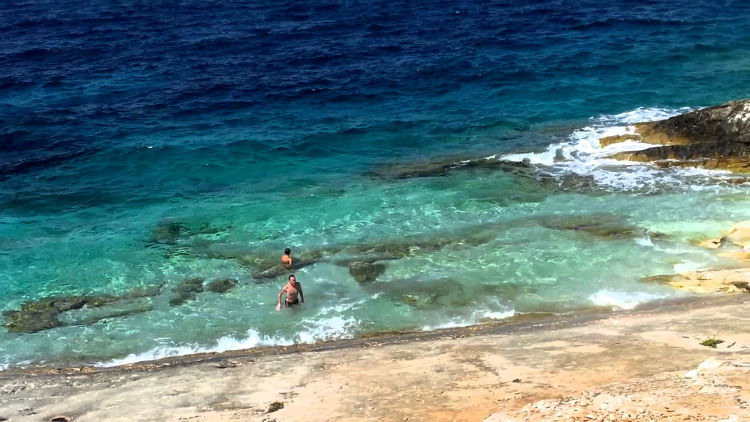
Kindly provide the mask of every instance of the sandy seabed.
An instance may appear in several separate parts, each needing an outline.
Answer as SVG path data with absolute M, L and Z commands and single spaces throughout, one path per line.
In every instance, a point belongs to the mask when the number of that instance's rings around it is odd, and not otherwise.
M 636 310 L 521 319 L 505 324 L 493 324 L 423 333 L 392 334 L 376 337 L 298 346 L 261 348 L 217 354 L 192 355 L 111 368 L 17 368 L 0 372 L 0 420 L 23 421 L 71 420 L 76 421 L 428 421 L 612 421 L 627 420 L 664 421 L 709 420 L 733 422 L 750 420 L 750 295 L 744 293 L 648 304 Z M 714 349 L 699 344 L 708 337 L 724 340 Z

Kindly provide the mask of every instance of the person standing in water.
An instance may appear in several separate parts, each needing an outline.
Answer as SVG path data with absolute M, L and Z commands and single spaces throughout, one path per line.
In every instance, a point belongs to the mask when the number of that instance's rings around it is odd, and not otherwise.
M 292 307 L 301 303 L 304 303 L 304 297 L 302 289 L 300 283 L 296 281 L 296 276 L 293 274 L 288 277 L 288 282 L 281 290 L 278 295 L 276 310 L 279 311 L 281 310 L 281 301 L 282 295 L 286 294 L 285 301 L 285 307 Z
M 284 253 L 281 258 L 282 265 L 287 268 L 291 268 L 293 264 L 293 260 L 290 248 L 285 248 Z

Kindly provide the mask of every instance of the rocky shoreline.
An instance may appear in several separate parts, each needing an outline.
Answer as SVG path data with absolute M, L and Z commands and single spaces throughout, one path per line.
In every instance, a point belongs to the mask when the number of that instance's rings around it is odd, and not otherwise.
M 629 313 L 587 309 L 573 315 L 523 314 L 498 323 L 426 332 L 384 333 L 354 339 L 174 357 L 113 368 L 36 366 L 0 371 L 0 420 L 50 420 L 59 414 L 72 420 L 129 420 L 135 411 L 141 420 L 324 420 L 336 419 L 457 420 L 519 421 L 524 420 L 703 420 L 710 415 L 725 417 L 727 422 L 750 418 L 747 380 L 750 370 L 750 337 L 746 307 L 750 290 L 750 221 L 741 221 L 708 239 L 696 239 L 692 242 L 725 258 L 725 266 L 675 274 L 656 274 L 642 279 L 701 295 L 679 300 L 646 304 Z M 659 121 L 634 124 L 629 134 L 599 139 L 602 146 L 630 140 L 654 144 L 654 148 L 615 154 L 612 159 L 649 162 L 661 167 L 686 166 L 750 173 L 750 100 L 740 100 Z M 3 314 L 5 327 L 12 332 L 31 333 L 67 325 L 81 325 L 152 310 L 152 298 L 168 294 L 168 306 L 180 306 L 204 293 L 223 294 L 245 281 L 233 278 L 207 280 L 198 274 L 172 286 L 145 286 L 118 295 L 92 294 L 48 297 L 29 301 Z M 326 262 L 348 268 L 349 274 L 366 289 L 387 291 L 377 282 L 391 261 L 443 249 L 482 245 L 508 223 L 471 227 L 462 232 L 396 239 L 353 245 L 333 245 L 304 251 L 295 268 Z M 163 250 L 165 254 L 233 260 L 250 271 L 250 282 L 261 283 L 284 274 L 271 251 L 246 251 L 191 241 L 224 228 L 167 221 L 154 228 L 145 246 Z M 611 214 L 561 217 L 532 217 L 511 222 L 516 225 L 535 225 L 555 230 L 575 231 L 594 238 L 658 238 L 661 234 L 647 231 Z M 394 178 L 442 176 L 461 169 L 483 168 L 503 171 L 544 182 L 528 162 L 511 163 L 486 158 L 455 165 L 455 161 L 381 169 L 372 176 Z M 408 306 L 431 307 L 430 298 L 395 290 L 385 292 Z M 321 416 L 299 418 L 309 403 L 316 403 Z M 716 354 L 700 343 L 717 338 L 721 336 Z M 377 382 L 374 387 L 358 379 L 360 369 Z M 241 397 L 223 388 L 223 384 L 240 385 Z M 145 404 L 141 410 L 129 403 L 140 397 Z M 114 403 L 107 407 L 92 403 L 93 398 Z M 688 357 L 685 362 L 673 362 L 675 354 Z M 420 357 L 426 349 L 430 358 Z M 416 364 L 423 377 L 410 365 Z
M 633 125 L 631 133 L 623 135 L 602 138 L 599 143 L 603 146 L 630 140 L 658 145 L 654 147 L 634 152 L 620 152 L 610 157 L 619 160 L 650 162 L 661 167 L 696 167 L 708 169 L 721 169 L 739 173 L 750 173 L 750 100 L 744 99 L 683 114 L 662 121 L 637 123 Z
M 747 391 L 750 349 L 750 315 L 745 311 L 750 296 L 742 294 L 691 298 L 662 303 L 651 303 L 632 311 L 539 317 L 512 323 L 469 327 L 425 333 L 392 334 L 371 338 L 178 357 L 111 368 L 15 368 L 0 373 L 0 418 L 16 421 L 35 421 L 63 417 L 76 421 L 142 421 L 324 420 L 475 421 L 487 418 L 491 421 L 554 420 L 586 421 L 625 420 L 704 420 L 709 417 L 731 421 L 749 417 Z M 708 337 L 723 340 L 714 348 L 700 344 Z

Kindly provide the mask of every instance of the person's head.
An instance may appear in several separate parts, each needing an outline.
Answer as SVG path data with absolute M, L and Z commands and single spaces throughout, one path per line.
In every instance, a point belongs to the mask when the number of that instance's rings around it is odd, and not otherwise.
M 286 248 L 284 251 L 285 256 L 286 255 L 290 255 L 291 254 L 291 250 L 290 248 Z
M 294 274 L 290 274 L 292 275 L 289 275 L 288 279 L 290 283 L 295 283 L 296 281 L 296 276 Z

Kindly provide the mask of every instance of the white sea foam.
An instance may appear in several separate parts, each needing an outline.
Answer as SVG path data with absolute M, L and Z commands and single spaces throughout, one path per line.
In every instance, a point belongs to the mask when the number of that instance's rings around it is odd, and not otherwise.
M 354 308 L 361 306 L 369 301 L 374 300 L 381 296 L 381 293 L 377 293 L 373 295 L 356 301 L 340 303 L 336 305 L 321 308 L 318 315 L 339 314 Z
M 589 296 L 589 300 L 596 305 L 601 306 L 610 306 L 614 308 L 624 309 L 628 310 L 633 309 L 639 304 L 667 297 L 667 296 L 643 292 L 630 292 L 607 290 L 601 290 Z
M 653 247 L 654 245 L 650 237 L 646 236 L 648 237 L 636 238 L 634 239 L 635 243 L 640 244 L 638 245 L 649 247 Z
M 600 138 L 635 133 L 633 123 L 660 120 L 689 111 L 689 108 L 673 109 L 647 108 L 639 108 L 632 111 L 614 115 L 604 115 L 591 119 L 591 124 L 570 134 L 566 141 L 550 145 L 543 152 L 508 154 L 498 158 L 502 160 L 519 162 L 526 161 L 532 164 L 544 166 L 554 175 L 563 175 L 572 173 L 581 176 L 591 177 L 598 185 L 627 191 L 649 189 L 661 185 L 675 186 L 692 177 L 717 177 L 726 172 L 687 168 L 677 168 L 661 169 L 646 163 L 631 162 L 615 160 L 608 157 L 619 152 L 632 152 L 654 147 L 654 145 L 630 140 L 602 147 L 599 142 Z
M 311 343 L 323 341 L 351 337 L 359 323 L 353 318 L 344 318 L 337 316 L 333 317 L 316 321 L 313 325 L 297 334 L 300 343 Z
M 3 371 L 7 369 L 9 365 L 7 364 L 0 364 L 0 371 Z
M 436 325 L 427 325 L 422 327 L 422 330 L 427 331 L 450 328 L 464 327 L 477 324 L 488 319 L 493 319 L 498 320 L 512 317 L 516 314 L 514 310 L 504 311 L 495 311 L 487 309 L 481 309 L 474 311 L 469 317 L 457 317 Z
M 101 367 L 110 367 L 124 365 L 144 361 L 155 360 L 169 357 L 182 356 L 191 354 L 213 352 L 223 352 L 231 350 L 238 350 L 262 346 L 289 345 L 295 342 L 286 338 L 262 336 L 254 330 L 249 330 L 245 339 L 240 339 L 230 336 L 220 338 L 214 347 L 209 347 L 193 345 L 157 347 L 148 351 L 136 354 L 131 354 L 126 357 L 105 362 L 98 363 L 93 366 Z
M 675 273 L 683 273 L 691 271 L 699 271 L 705 269 L 705 264 L 702 264 L 694 262 L 681 262 L 674 265 L 673 268 Z

